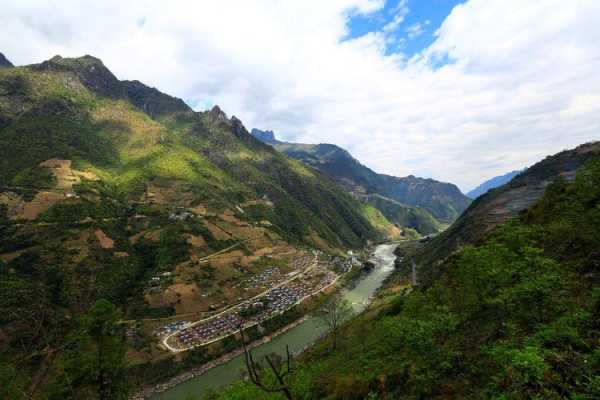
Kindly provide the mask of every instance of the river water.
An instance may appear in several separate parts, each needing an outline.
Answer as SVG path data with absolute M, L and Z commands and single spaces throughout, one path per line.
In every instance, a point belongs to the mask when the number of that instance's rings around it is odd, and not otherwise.
M 215 389 L 230 384 L 240 378 L 241 374 L 245 367 L 242 355 L 208 371 L 204 374 L 184 382 L 168 390 L 153 396 L 151 400 L 186 400 L 191 398 L 198 399 L 210 389 Z M 395 257 L 393 253 L 396 246 L 389 244 L 378 245 L 371 260 L 375 263 L 375 268 L 358 282 L 355 287 L 345 293 L 343 297 L 351 303 L 356 313 L 363 311 L 370 302 L 376 291 L 393 270 Z M 252 350 L 255 359 L 260 359 L 265 355 L 277 353 L 285 356 L 285 346 L 289 346 L 291 352 L 298 352 L 311 344 L 325 333 L 327 328 L 319 318 L 310 316 L 307 320 L 268 342 Z

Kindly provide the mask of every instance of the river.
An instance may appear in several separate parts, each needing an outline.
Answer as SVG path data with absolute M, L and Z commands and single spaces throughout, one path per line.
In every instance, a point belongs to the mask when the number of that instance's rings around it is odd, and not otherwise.
M 202 375 L 191 379 L 152 397 L 152 400 L 187 400 L 191 398 L 198 399 L 210 389 L 215 389 L 230 384 L 238 379 L 245 367 L 242 355 L 235 358 L 208 371 Z M 393 253 L 396 246 L 391 244 L 384 244 L 376 247 L 372 259 L 376 267 L 358 282 L 355 287 L 349 290 L 343 295 L 352 305 L 355 312 L 360 313 L 367 307 L 376 291 L 393 270 L 395 257 Z M 270 341 L 254 349 L 253 354 L 255 359 L 259 359 L 268 354 L 277 353 L 285 356 L 285 348 L 287 344 L 292 352 L 298 352 L 311 344 L 325 333 L 327 328 L 320 319 L 311 316 L 300 324 Z

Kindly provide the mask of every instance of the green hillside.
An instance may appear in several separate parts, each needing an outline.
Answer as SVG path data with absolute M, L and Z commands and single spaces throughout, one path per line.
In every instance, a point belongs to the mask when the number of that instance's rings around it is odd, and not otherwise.
M 443 228 L 442 224 L 435 219 L 430 213 L 423 209 L 418 207 L 409 207 L 391 199 L 377 195 L 368 195 L 363 198 L 364 201 L 380 210 L 383 215 L 390 221 L 395 223 L 401 226 L 411 228 L 424 235 L 428 235 L 440 232 Z
M 135 82 L 120 82 L 95 58 L 87 56 L 79 59 L 64 59 L 59 57 L 35 66 L 3 69 L 0 76 L 0 118 L 2 122 L 2 148 L 0 156 L 0 184 L 17 186 L 24 181 L 45 185 L 39 163 L 54 158 L 73 160 L 74 169 L 92 172 L 100 178 L 101 184 L 116 185 L 131 199 L 141 195 L 149 181 L 160 179 L 184 181 L 210 203 L 217 205 L 229 205 L 264 196 L 270 197 L 275 205 L 276 224 L 294 240 L 306 240 L 312 230 L 333 246 L 361 246 L 365 240 L 373 237 L 374 233 L 354 202 L 327 179 L 270 149 L 250 136 L 237 118 L 228 119 L 217 107 L 208 113 L 194 113 L 183 102 Z
M 585 167 L 579 170 L 574 181 L 558 178 L 530 208 L 496 227 L 480 244 L 463 248 L 438 265 L 439 275 L 415 288 L 399 292 L 394 284 L 384 291 L 370 311 L 346 325 L 340 347 L 334 352 L 326 340 L 301 357 L 298 368 L 289 379 L 295 399 L 566 399 L 597 399 L 600 395 L 600 280 L 600 158 L 590 155 Z M 280 394 L 269 395 L 246 381 L 210 399 L 281 399 Z M 538 177 L 547 177 L 558 158 L 553 157 L 530 172 Z

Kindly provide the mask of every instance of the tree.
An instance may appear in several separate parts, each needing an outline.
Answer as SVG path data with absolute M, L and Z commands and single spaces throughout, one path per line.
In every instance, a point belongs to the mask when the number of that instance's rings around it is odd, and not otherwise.
M 321 306 L 317 314 L 319 318 L 323 321 L 328 328 L 329 333 L 332 335 L 332 349 L 334 352 L 337 348 L 341 325 L 352 315 L 353 310 L 349 301 L 340 296 L 336 296 Z
M 254 361 L 251 350 L 247 348 L 244 335 L 243 326 L 240 326 L 240 332 L 244 353 L 244 358 L 248 373 L 252 383 L 267 393 L 283 393 L 288 400 L 293 400 L 291 390 L 289 384 L 285 382 L 287 376 L 294 372 L 291 361 L 291 356 L 288 345 L 286 347 L 286 358 L 285 363 L 271 356 L 265 356 L 265 359 L 277 381 L 276 385 L 270 385 L 265 381 L 260 364 Z
M 128 399 L 130 389 L 126 380 L 125 345 L 118 331 L 119 312 L 115 306 L 107 300 L 101 299 L 96 302 L 88 312 L 80 321 L 80 328 L 71 337 L 67 345 L 68 349 L 62 362 L 62 375 L 56 384 L 50 398 L 72 399 L 85 398 L 104 400 L 123 400 Z
M 19 379 L 18 375 L 15 369 L 11 365 L 0 360 L 0 399 L 24 399 L 27 397 L 25 393 L 21 391 Z

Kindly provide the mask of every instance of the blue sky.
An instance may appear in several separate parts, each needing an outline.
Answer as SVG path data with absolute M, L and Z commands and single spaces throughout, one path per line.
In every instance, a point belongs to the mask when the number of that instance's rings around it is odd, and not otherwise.
M 430 45 L 435 39 L 435 32 L 450 13 L 454 6 L 464 2 L 464 0 L 387 0 L 383 9 L 367 15 L 362 14 L 353 16 L 350 20 L 348 26 L 350 33 L 344 40 L 354 39 L 372 32 L 384 32 L 389 40 L 386 53 L 402 53 L 408 58 L 419 52 Z M 396 26 L 393 21 L 399 22 Z M 384 30 L 387 25 L 388 32 Z

